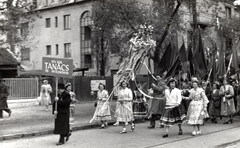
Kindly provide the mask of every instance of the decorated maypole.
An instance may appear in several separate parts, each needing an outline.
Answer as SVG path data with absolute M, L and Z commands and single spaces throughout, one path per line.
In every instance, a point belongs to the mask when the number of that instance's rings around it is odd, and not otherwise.
M 121 80 L 131 81 L 129 80 L 136 82 L 136 75 L 138 71 L 141 67 L 143 64 L 149 71 L 149 69 L 145 63 L 145 59 L 155 50 L 156 45 L 156 41 L 152 39 L 153 27 L 149 25 L 144 24 L 139 26 L 138 32 L 134 33 L 133 33 L 132 37 L 129 42 L 129 50 L 127 55 L 120 64 L 119 69 L 117 73 L 119 77 L 118 81 L 115 85 L 107 100 L 99 111 L 100 112 L 104 110 L 105 104 L 110 100 L 108 99 L 112 98 L 113 93 L 119 84 Z M 144 95 L 150 97 L 141 90 L 138 90 Z M 90 121 L 90 123 L 91 123 L 97 114 L 96 113 Z

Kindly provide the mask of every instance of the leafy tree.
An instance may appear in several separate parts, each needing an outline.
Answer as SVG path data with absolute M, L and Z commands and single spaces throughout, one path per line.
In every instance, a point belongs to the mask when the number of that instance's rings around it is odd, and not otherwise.
M 93 40 L 92 44 L 95 53 L 99 52 L 99 48 L 100 49 L 105 52 L 109 53 L 109 51 L 117 53 L 122 58 L 126 57 L 129 49 L 128 46 L 129 40 L 133 33 L 137 31 L 140 24 L 148 24 L 154 26 L 153 38 L 156 42 L 156 47 L 154 53 L 151 54 L 150 57 L 154 62 L 154 69 L 156 68 L 165 49 L 165 43 L 171 41 L 176 29 L 179 32 L 183 31 L 187 29 L 191 31 L 191 37 L 192 41 L 196 41 L 194 36 L 195 32 L 194 30 L 197 28 L 197 18 L 202 11 L 199 7 L 204 5 L 207 8 L 203 11 L 208 11 L 208 9 L 212 9 L 211 16 L 212 14 L 212 26 L 216 26 L 216 18 L 219 12 L 223 11 L 219 6 L 219 2 L 225 2 L 225 0 L 203 0 L 200 2 L 196 0 L 152 0 L 152 3 L 146 4 L 141 3 L 136 0 L 95 0 L 93 4 L 92 10 L 93 14 L 92 16 L 94 24 Z M 190 22 L 187 22 L 181 18 L 184 13 L 180 7 L 184 7 L 183 6 L 188 8 L 188 10 L 192 10 L 193 18 L 193 26 L 191 26 Z M 238 27 L 237 23 L 232 23 L 233 21 L 228 22 L 235 26 L 224 25 L 231 28 Z M 108 55 L 106 54 L 103 59 L 105 60 L 103 64 L 107 65 L 107 61 Z M 190 28 L 185 28 L 185 25 L 190 26 Z M 214 43 L 214 39 L 210 37 L 210 41 L 211 39 Z M 208 33 L 206 33 L 209 37 Z M 227 23 L 228 21 L 224 22 Z
M 0 31 L 2 36 L 2 40 L 0 40 L 0 45 L 1 43 L 2 47 L 9 48 L 14 54 L 16 46 L 20 44 L 25 38 L 19 34 L 21 34 L 23 28 L 22 23 L 27 21 L 28 22 L 34 21 L 32 15 L 38 15 L 37 13 L 32 11 L 35 7 L 33 3 L 29 2 L 29 0 L 2 0 L 0 3 L 1 18 L 0 21 Z M 25 30 L 24 36 L 26 37 L 27 34 L 29 34 L 28 30 Z

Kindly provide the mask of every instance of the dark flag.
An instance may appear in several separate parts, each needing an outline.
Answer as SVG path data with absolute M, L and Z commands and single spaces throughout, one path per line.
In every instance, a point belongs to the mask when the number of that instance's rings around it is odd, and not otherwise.
M 237 43 L 233 42 L 232 53 L 232 57 L 231 66 L 232 70 L 230 71 L 232 71 L 231 75 L 237 74 L 235 73 L 239 70 L 238 61 L 237 48 L 239 48 L 238 45 L 239 47 L 239 42 Z
M 208 70 L 206 62 L 205 57 L 203 46 L 202 39 L 200 31 L 200 29 L 198 29 L 198 33 L 197 40 L 196 44 L 193 58 L 193 62 L 196 73 L 196 75 L 200 76 L 201 77 L 206 75 L 207 74 L 207 70 Z
M 225 58 L 224 46 L 224 42 L 221 42 L 221 46 L 219 51 L 219 55 L 216 65 L 216 73 L 219 77 L 223 77 L 226 73 Z
M 165 78 L 168 78 L 173 77 L 179 74 L 181 70 L 181 66 L 182 68 L 181 63 L 181 62 L 179 58 L 179 56 L 178 54 L 174 62 L 174 63 L 167 72 L 167 75 L 166 73 Z
M 155 73 L 157 74 L 161 74 L 168 70 L 172 65 L 176 57 L 176 52 L 172 47 L 171 42 L 170 42 L 167 47 L 162 57 L 160 62 L 157 67 Z
M 191 42 L 188 46 L 188 52 L 187 50 L 188 55 L 187 55 L 189 63 L 189 72 L 188 73 L 190 79 L 191 77 L 191 76 L 195 75 L 195 72 L 193 62 L 193 54 L 192 50 L 192 46 Z

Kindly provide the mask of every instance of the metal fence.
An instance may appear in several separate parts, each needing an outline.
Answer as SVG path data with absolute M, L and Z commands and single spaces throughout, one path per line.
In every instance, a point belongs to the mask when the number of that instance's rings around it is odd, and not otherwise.
M 38 78 L 5 78 L 2 80 L 4 80 L 6 85 L 9 86 L 9 95 L 8 99 L 33 99 L 38 97 L 39 91 L 39 82 Z

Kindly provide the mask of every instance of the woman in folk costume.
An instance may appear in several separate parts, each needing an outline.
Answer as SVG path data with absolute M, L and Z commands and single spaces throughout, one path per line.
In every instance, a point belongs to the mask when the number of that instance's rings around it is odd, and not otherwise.
M 69 132 L 70 136 L 72 131 L 72 126 L 70 126 L 74 124 L 75 107 L 75 103 L 76 103 L 80 102 L 76 99 L 76 96 L 74 92 L 72 92 L 72 88 L 71 83 L 66 83 L 68 84 L 65 84 L 66 91 L 70 94 L 71 98 L 70 111 L 70 116 L 69 120 L 70 128 L 70 134 Z
M 40 97 L 41 99 L 41 105 L 45 105 L 46 107 L 46 111 L 48 111 L 48 107 L 50 103 L 51 99 L 50 94 L 52 91 L 52 87 L 49 85 L 47 80 L 45 80 L 44 79 L 43 84 L 41 87 Z
M 193 136 L 201 134 L 200 125 L 204 123 L 204 119 L 209 117 L 207 111 L 208 98 L 206 96 L 204 89 L 199 87 L 199 83 L 198 79 L 194 77 L 193 79 L 192 77 L 192 84 L 193 88 L 190 90 L 190 94 L 189 97 L 182 97 L 185 99 L 190 99 L 192 100 L 189 105 L 189 107 L 187 113 L 187 117 L 186 119 L 188 124 L 193 125 L 193 130 L 192 134 Z M 198 131 L 196 131 L 196 126 L 197 128 Z
M 160 124 L 165 126 L 165 134 L 161 137 L 165 138 L 169 136 L 168 135 L 169 127 L 175 124 L 178 124 L 179 128 L 179 132 L 178 135 L 182 135 L 182 130 L 181 125 L 185 119 L 186 115 L 185 115 L 183 110 L 181 106 L 182 96 L 181 97 L 181 92 L 177 87 L 176 89 L 177 80 L 171 77 L 168 83 L 168 87 L 166 90 L 165 88 L 166 105 L 162 116 L 160 119 Z
M 128 88 L 128 84 L 127 81 L 123 80 L 120 84 L 121 88 L 118 93 L 118 98 L 116 107 L 115 116 L 117 118 L 117 122 L 113 125 L 119 125 L 119 123 L 122 123 L 123 128 L 121 132 L 120 133 L 122 134 L 127 133 L 126 129 L 126 125 L 128 125 L 128 122 L 131 122 L 131 131 L 134 131 L 135 125 L 133 122 L 134 120 L 133 112 L 132 107 L 133 98 L 133 94 L 131 90 L 131 89 Z
M 111 120 L 111 116 L 109 103 L 108 99 L 109 95 L 107 90 L 105 89 L 105 85 L 103 83 L 99 83 L 99 87 L 98 85 L 99 91 L 97 93 L 97 100 L 98 100 L 96 109 L 94 115 L 95 116 L 94 120 L 101 121 L 101 128 L 104 128 L 108 126 L 107 120 Z
M 232 86 L 228 84 L 227 80 L 225 78 L 223 81 L 223 86 L 220 87 L 221 104 L 221 115 L 226 117 L 225 120 L 224 124 L 233 123 L 233 122 L 232 118 L 235 113 L 234 96 L 234 90 Z M 229 117 L 229 121 L 228 119 Z
M 213 88 L 212 93 L 212 100 L 210 102 L 209 113 L 212 118 L 211 121 L 212 119 L 212 123 L 217 123 L 217 118 L 221 116 L 220 112 L 221 110 L 221 99 L 219 91 L 220 87 L 219 82 L 217 82 L 217 81 L 213 83 L 213 87 L 211 88 Z
M 134 94 L 133 101 L 133 114 L 135 119 L 138 118 L 142 119 L 144 122 L 144 118 L 147 116 L 147 112 L 146 99 L 145 97 L 138 89 L 142 90 L 142 86 L 139 84 L 136 89 L 133 94 Z

